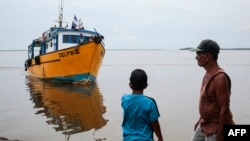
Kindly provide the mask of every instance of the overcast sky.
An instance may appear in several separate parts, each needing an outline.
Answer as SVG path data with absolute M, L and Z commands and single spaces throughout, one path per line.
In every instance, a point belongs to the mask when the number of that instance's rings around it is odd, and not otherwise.
M 222 48 L 250 48 L 250 0 L 64 0 L 64 21 L 68 22 L 70 28 L 73 18 L 75 14 L 79 20 L 81 18 L 86 29 L 91 29 L 96 28 L 98 32 L 102 33 L 105 38 L 106 49 L 178 49 L 193 46 L 197 46 L 201 40 L 209 38 L 217 41 Z M 19 49 L 26 49 L 32 40 L 42 35 L 42 32 L 57 24 L 54 20 L 57 20 L 59 12 L 58 0 L 0 0 L 0 50 Z

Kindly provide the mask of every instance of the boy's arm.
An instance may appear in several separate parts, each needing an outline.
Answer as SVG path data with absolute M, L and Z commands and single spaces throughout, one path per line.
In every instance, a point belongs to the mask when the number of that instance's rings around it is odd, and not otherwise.
M 163 141 L 163 139 L 161 131 L 160 125 L 157 119 L 156 121 L 152 122 L 151 125 L 153 129 L 153 130 L 158 138 L 158 141 Z

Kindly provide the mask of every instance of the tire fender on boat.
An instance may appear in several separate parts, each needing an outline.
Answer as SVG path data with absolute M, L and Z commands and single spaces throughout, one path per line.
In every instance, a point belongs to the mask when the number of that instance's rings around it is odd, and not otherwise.
M 40 57 L 38 56 L 35 57 L 35 62 L 37 65 L 40 64 Z
M 27 68 L 31 66 L 31 59 L 27 59 L 25 62 L 25 71 L 27 71 Z
M 104 40 L 104 37 L 102 36 L 94 36 L 94 39 L 95 43 L 99 44 L 99 42 L 100 44 L 103 38 Z

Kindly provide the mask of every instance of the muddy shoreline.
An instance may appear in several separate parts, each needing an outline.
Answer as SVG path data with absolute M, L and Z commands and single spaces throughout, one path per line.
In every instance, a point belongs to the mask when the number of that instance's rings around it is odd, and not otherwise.
M 14 139 L 9 139 L 5 137 L 1 137 L 0 135 L 0 141 L 20 141 L 22 140 Z

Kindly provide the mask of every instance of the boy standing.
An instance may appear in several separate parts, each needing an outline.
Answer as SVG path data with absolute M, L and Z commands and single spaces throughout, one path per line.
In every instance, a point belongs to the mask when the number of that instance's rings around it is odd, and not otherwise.
M 123 109 L 123 121 L 122 125 L 123 133 L 123 141 L 139 141 L 137 140 L 146 141 L 153 141 L 153 133 L 155 132 L 156 136 L 158 137 L 158 141 L 163 141 L 163 139 L 158 119 L 160 115 L 158 110 L 157 105 L 154 99 L 143 95 L 143 90 L 148 86 L 147 81 L 147 75 L 144 70 L 138 69 L 135 70 L 131 72 L 130 81 L 129 85 L 132 90 L 132 94 L 127 94 L 123 95 L 121 101 L 121 105 Z

